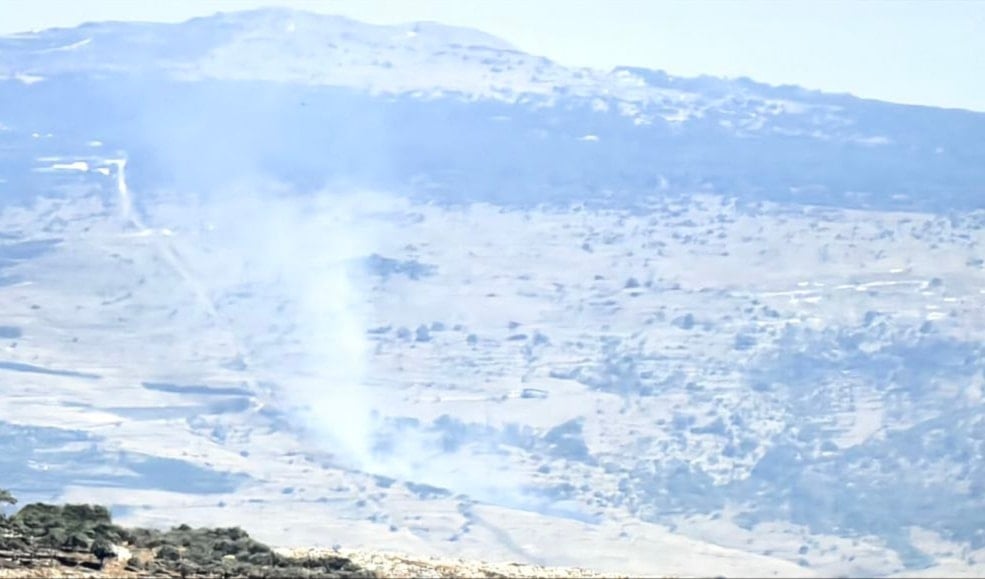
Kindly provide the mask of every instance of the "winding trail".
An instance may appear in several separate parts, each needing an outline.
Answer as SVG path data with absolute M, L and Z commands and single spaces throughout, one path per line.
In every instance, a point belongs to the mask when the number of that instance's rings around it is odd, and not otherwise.
M 132 196 L 126 181 L 126 159 L 113 159 L 108 162 L 116 167 L 117 184 L 122 218 L 129 225 L 137 229 L 139 235 L 146 235 L 156 237 L 158 249 L 172 268 L 192 290 L 203 310 L 215 321 L 219 321 L 218 311 L 205 285 L 193 276 L 172 244 L 161 240 L 162 235 L 153 235 L 161 233 L 147 227 L 139 215 L 134 209 Z
M 229 334 L 236 356 L 243 364 L 243 376 L 250 390 L 258 395 L 255 411 L 265 406 L 265 401 L 259 398 L 270 398 L 271 394 L 267 388 L 261 387 L 260 382 L 250 369 L 251 365 L 242 342 L 230 323 L 221 316 L 207 285 L 195 276 L 169 238 L 171 234 L 169 230 L 155 230 L 147 226 L 135 208 L 133 197 L 126 180 L 126 170 L 127 160 L 123 158 L 105 160 L 116 169 L 116 182 L 121 217 L 125 225 L 136 230 L 137 236 L 154 238 L 156 248 L 171 268 L 192 291 L 200 307 L 217 327 L 225 329 Z

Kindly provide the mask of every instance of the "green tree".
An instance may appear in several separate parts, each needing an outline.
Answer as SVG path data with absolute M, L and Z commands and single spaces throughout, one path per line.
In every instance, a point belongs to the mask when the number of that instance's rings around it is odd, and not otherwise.
M 112 544 L 104 539 L 99 539 L 92 544 L 90 551 L 94 556 L 98 558 L 100 564 L 100 568 L 104 568 L 107 559 L 114 558 L 117 556 Z
M 17 504 L 17 499 L 11 495 L 9 491 L 5 489 L 0 489 L 0 505 L 5 504 Z

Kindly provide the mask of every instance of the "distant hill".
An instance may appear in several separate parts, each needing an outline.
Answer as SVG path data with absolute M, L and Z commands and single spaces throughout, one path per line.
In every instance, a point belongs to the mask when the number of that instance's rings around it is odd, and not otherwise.
M 332 181 L 423 191 L 443 200 L 480 198 L 509 203 L 565 202 L 573 198 L 625 204 L 670 191 L 721 191 L 752 201 L 765 199 L 853 207 L 951 210 L 985 208 L 985 114 L 892 104 L 740 79 L 674 77 L 658 71 L 623 66 L 609 71 L 563 67 L 545 58 L 526 54 L 485 33 L 428 23 L 381 27 L 338 17 L 280 9 L 265 9 L 193 19 L 179 24 L 107 22 L 0 37 L 0 103 L 0 166 L 16 163 L 18 131 L 58 134 L 62 138 L 94 139 L 129 152 L 142 187 L 176 184 L 206 188 L 233 173 L 262 173 L 313 188 Z M 8 198 L 16 188 L 10 180 L 1 189 Z

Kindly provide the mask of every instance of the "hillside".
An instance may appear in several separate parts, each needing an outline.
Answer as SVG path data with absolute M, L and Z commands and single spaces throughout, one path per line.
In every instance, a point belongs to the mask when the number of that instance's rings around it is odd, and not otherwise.
M 411 553 L 420 558 L 488 560 L 632 575 L 801 576 L 982 575 L 985 539 L 985 114 L 879 102 L 739 79 L 679 78 L 652 69 L 569 69 L 483 33 L 428 23 L 386 26 L 286 10 L 257 10 L 166 24 L 106 22 L 0 37 L 0 484 L 28 503 L 104 505 L 126 529 L 241 528 L 272 549 L 337 553 L 368 569 L 375 552 Z
M 541 57 L 525 54 L 486 34 L 425 23 L 378 27 L 338 17 L 272 9 L 198 18 L 182 24 L 98 23 L 0 38 L 0 109 L 5 112 L 6 138 L 52 133 L 81 145 L 95 138 L 127 153 L 142 176 L 140 188 L 217 186 L 226 175 L 258 171 L 307 189 L 330 179 L 463 202 L 480 199 L 497 202 L 566 201 L 584 198 L 631 204 L 640 192 L 711 190 L 743 198 L 855 207 L 952 210 L 981 208 L 983 114 L 899 105 L 756 83 L 747 79 L 679 78 L 657 71 L 626 67 L 607 71 L 565 68 Z M 5 146 L 8 155 L 44 144 Z
M 195 529 L 183 525 L 167 530 L 124 528 L 114 524 L 106 507 L 91 505 L 54 506 L 38 503 L 24 506 L 8 519 L 0 514 L 0 577 L 179 577 L 183 578 L 232 577 L 366 578 L 373 577 L 593 577 L 601 576 L 586 571 L 507 564 L 492 564 L 461 560 L 446 560 L 373 552 L 350 552 L 303 550 L 275 550 L 253 540 L 241 528 Z M 14 502 L 6 491 L 0 490 L 0 502 Z

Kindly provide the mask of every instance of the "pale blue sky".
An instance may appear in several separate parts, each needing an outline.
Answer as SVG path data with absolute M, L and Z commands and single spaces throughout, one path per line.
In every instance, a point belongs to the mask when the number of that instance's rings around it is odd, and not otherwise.
M 0 33 L 59 26 L 71 26 L 93 19 L 175 21 L 219 11 L 277 5 L 345 15 L 370 22 L 387 23 L 427 20 L 478 28 L 506 39 L 524 51 L 546 56 L 563 64 L 608 68 L 620 64 L 659 68 L 678 75 L 746 76 L 773 84 L 787 83 L 890 101 L 985 110 L 985 0 L 950 1 L 864 0 L 276 0 L 0 0 Z

